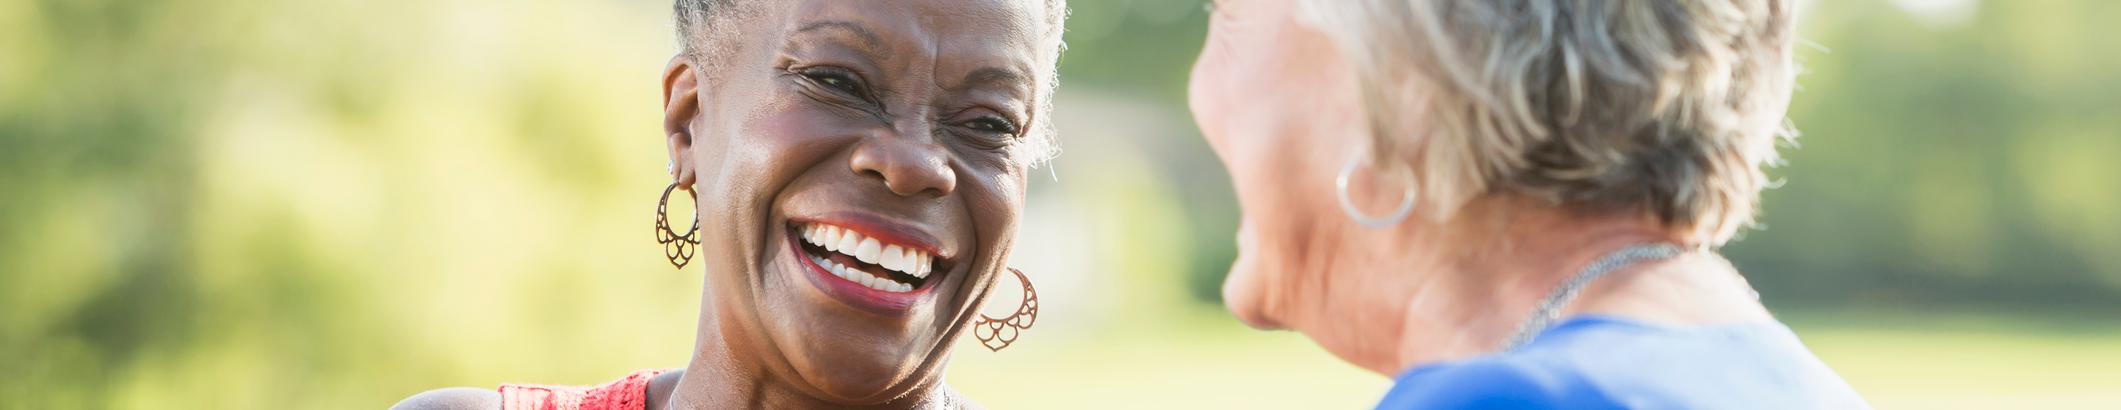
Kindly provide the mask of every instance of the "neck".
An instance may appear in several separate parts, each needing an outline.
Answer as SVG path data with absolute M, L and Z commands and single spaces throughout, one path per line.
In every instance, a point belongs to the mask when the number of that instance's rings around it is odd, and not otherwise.
M 742 336 L 756 334 L 731 320 L 722 320 L 714 315 L 710 295 L 699 321 L 699 333 L 692 359 L 672 386 L 668 388 L 667 400 L 659 400 L 652 394 L 649 410 L 740 409 L 938 409 L 960 407 L 952 402 L 961 402 L 937 379 L 924 382 L 902 398 L 872 405 L 852 406 L 824 400 L 781 377 L 760 361 L 769 360 L 747 352 L 761 351 L 751 345 L 765 342 Z
M 1395 354 L 1388 362 L 1368 367 L 1391 375 L 1427 363 L 1465 358 L 1494 352 L 1533 314 L 1538 304 L 1560 286 L 1599 257 L 1629 246 L 1654 243 L 1678 243 L 1680 238 L 1648 218 L 1576 215 L 1562 208 L 1522 200 L 1496 199 L 1507 203 L 1470 203 L 1465 213 L 1452 218 L 1460 226 L 1429 227 L 1417 230 L 1432 233 L 1410 239 L 1416 246 L 1402 246 L 1398 248 L 1426 250 L 1416 257 L 1439 262 L 1427 281 L 1405 287 L 1395 302 L 1401 322 Z M 1627 266 L 1608 274 L 1631 270 L 1639 266 Z

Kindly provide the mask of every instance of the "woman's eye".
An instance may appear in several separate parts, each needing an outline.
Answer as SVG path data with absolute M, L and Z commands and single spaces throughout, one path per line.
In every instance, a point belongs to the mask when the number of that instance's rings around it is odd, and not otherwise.
M 1008 134 L 1015 134 L 1017 131 L 1015 124 L 996 116 L 987 116 L 976 119 L 965 124 L 966 127 L 974 130 L 986 132 Z
M 841 77 L 833 76 L 821 76 L 819 79 L 820 82 L 830 87 L 844 91 L 854 91 L 854 88 L 850 81 Z
M 851 74 L 828 69 L 813 69 L 806 71 L 803 75 L 818 84 L 849 95 L 858 96 L 863 95 L 859 81 Z

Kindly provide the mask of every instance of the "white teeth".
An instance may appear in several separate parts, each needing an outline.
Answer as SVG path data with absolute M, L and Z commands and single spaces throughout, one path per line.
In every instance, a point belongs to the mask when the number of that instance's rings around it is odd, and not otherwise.
M 903 272 L 907 271 L 905 260 L 906 253 L 904 249 L 897 245 L 888 245 L 882 251 L 878 264 L 886 269 Z
M 919 260 L 923 252 L 907 249 L 902 260 L 902 264 L 899 270 L 910 275 L 918 272 Z
M 863 263 L 874 264 L 885 269 L 924 279 L 932 273 L 934 261 L 933 254 L 895 244 L 886 244 L 874 238 L 869 238 L 850 229 L 819 223 L 803 227 L 799 232 L 804 241 L 832 252 L 848 255 Z M 905 292 L 913 290 L 913 285 L 899 282 L 882 275 L 843 265 L 820 258 L 816 262 L 835 275 L 870 288 L 886 291 Z
M 860 241 L 852 254 L 859 260 L 864 263 L 874 264 L 878 262 L 880 258 L 881 246 L 879 242 L 872 238 L 865 238 Z
M 913 290 L 912 285 L 881 277 L 859 269 L 846 266 L 829 260 L 811 256 L 812 260 L 833 275 L 869 288 L 889 292 L 909 292 Z
M 853 231 L 841 229 L 838 237 L 834 251 L 851 255 L 858 245 L 864 238 Z

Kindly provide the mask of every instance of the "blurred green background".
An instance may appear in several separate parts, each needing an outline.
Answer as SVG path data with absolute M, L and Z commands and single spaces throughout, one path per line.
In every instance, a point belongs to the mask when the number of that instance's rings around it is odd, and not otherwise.
M 668 268 L 647 235 L 654 198 L 665 184 L 657 76 L 674 49 L 665 1 L 343 0 L 0 0 L 0 408 L 380 408 L 423 388 L 512 382 L 596 384 L 640 368 L 679 366 L 689 357 L 700 277 Z M 1725 250 L 1775 308 L 1827 362 L 1881 408 L 2121 408 L 2121 202 L 2121 34 L 2121 1 L 1864 0 L 1813 1 L 1802 20 L 1804 73 L 1791 116 L 1804 135 L 1773 174 L 1785 183 L 1766 193 L 1763 225 Z M 1222 312 L 1216 299 L 1236 220 L 1225 174 L 1199 140 L 1184 105 L 1185 78 L 1205 27 L 1201 4 L 1191 0 L 1075 0 L 1057 116 L 1066 153 L 1035 180 L 1018 261 L 1041 286 L 1041 324 L 1003 354 L 960 348 L 949 381 L 991 407 L 1361 408 L 1372 403 L 1388 382 L 1339 362 L 1294 333 L 1249 331 Z

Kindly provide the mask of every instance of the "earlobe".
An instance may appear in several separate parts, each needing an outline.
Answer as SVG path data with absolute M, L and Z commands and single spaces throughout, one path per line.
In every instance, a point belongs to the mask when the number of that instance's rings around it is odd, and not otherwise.
M 691 162 L 691 152 L 690 137 L 684 133 L 672 133 L 666 137 L 669 144 L 671 159 L 668 171 L 680 188 L 691 191 L 695 180 L 695 173 Z
M 679 186 L 690 190 L 695 178 L 690 156 L 693 142 L 693 131 L 691 127 L 700 114 L 698 99 L 698 76 L 691 61 L 684 55 L 680 54 L 672 58 L 663 75 L 664 130 L 670 155 L 670 173 Z

